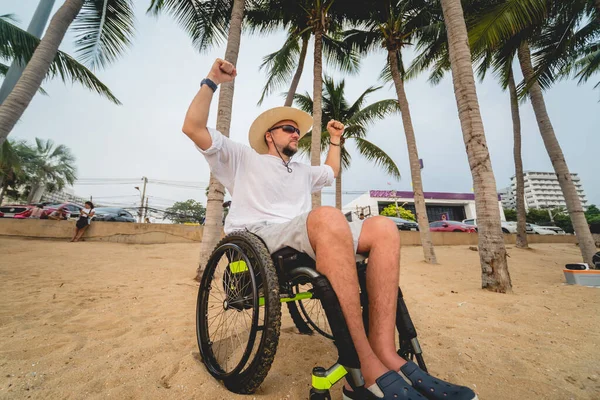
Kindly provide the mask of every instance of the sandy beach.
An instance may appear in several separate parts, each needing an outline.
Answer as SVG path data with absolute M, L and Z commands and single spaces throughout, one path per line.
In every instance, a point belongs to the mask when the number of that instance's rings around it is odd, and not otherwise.
M 0 239 L 0 276 L 2 283 L 0 302 L 0 398 L 5 399 L 307 399 L 310 382 L 310 371 L 315 366 L 329 366 L 337 357 L 333 344 L 321 336 L 303 336 L 296 333 L 287 311 L 283 315 L 280 341 L 276 359 L 266 380 L 253 396 L 240 396 L 230 393 L 207 373 L 199 358 L 195 334 L 195 308 L 197 285 L 193 280 L 199 248 L 197 244 L 133 245 L 92 242 L 75 243 L 10 239 Z M 509 263 L 515 293 L 504 295 L 480 290 L 480 268 L 477 253 L 465 246 L 437 247 L 439 266 L 425 265 L 420 247 L 402 248 L 401 282 L 410 311 L 416 324 L 429 368 L 435 375 L 474 388 L 482 400 L 537 399 L 600 399 L 600 289 L 566 285 L 562 270 L 565 263 L 580 261 L 579 249 L 573 244 L 535 245 L 532 250 L 521 250 L 509 245 Z M 341 384 L 333 391 L 334 399 L 341 399 Z

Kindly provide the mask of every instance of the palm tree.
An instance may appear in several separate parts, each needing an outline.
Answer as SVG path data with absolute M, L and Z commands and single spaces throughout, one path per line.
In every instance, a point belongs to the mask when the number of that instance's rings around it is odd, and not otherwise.
M 57 76 L 67 83 L 68 81 L 77 82 L 91 90 L 106 97 L 115 104 L 121 104 L 106 85 L 99 80 L 88 68 L 78 62 L 70 56 L 62 51 L 58 51 L 56 57 L 52 62 L 48 74 L 47 78 L 53 78 Z M 12 24 L 10 21 L 14 20 L 11 15 L 4 15 L 0 17 L 0 57 L 7 59 L 19 58 L 25 60 L 30 60 L 34 52 L 40 41 L 38 38 Z M 9 69 L 8 65 L 0 63 L 0 76 L 5 76 Z M 48 94 L 40 87 L 39 92 L 43 94 Z
M 416 212 L 424 255 L 425 261 L 434 265 L 437 261 L 431 237 L 425 203 L 419 158 L 409 105 L 404 87 L 405 72 L 402 61 L 402 48 L 410 44 L 410 40 L 416 36 L 419 30 L 431 22 L 425 12 L 426 8 L 422 2 L 410 2 L 394 0 L 382 1 L 370 6 L 371 18 L 365 25 L 363 30 L 354 29 L 347 32 L 345 41 L 354 49 L 364 54 L 374 50 L 384 49 L 387 53 L 387 63 L 382 74 L 383 78 L 387 81 L 393 81 L 402 115 L 402 121 L 407 143 Z
M 284 28 L 289 33 L 281 49 L 264 57 L 261 69 L 266 69 L 268 78 L 258 103 L 260 105 L 267 96 L 283 84 L 290 82 L 284 106 L 291 106 L 303 71 L 310 38 L 312 34 L 311 13 L 306 9 L 310 7 L 310 2 L 304 1 L 277 1 L 274 5 L 272 1 L 264 1 L 247 11 L 246 20 L 251 32 L 268 33 L 279 28 Z M 323 33 L 323 51 L 326 61 L 333 67 L 348 73 L 358 72 L 359 62 L 357 55 L 348 48 L 339 40 L 342 32 L 330 30 Z M 339 24 L 332 27 L 339 28 Z
M 488 150 L 476 92 L 466 25 L 460 0 L 441 0 L 442 9 L 447 33 L 449 54 L 455 93 L 463 135 L 473 179 L 477 218 L 482 223 L 478 224 L 479 252 L 482 269 L 482 288 L 503 293 L 512 291 L 512 287 L 508 268 L 506 251 L 501 227 L 495 179 Z
M 165 12 L 175 17 L 190 36 L 197 50 L 203 51 L 215 43 L 227 36 L 227 44 L 224 59 L 236 66 L 241 41 L 242 23 L 244 18 L 245 0 L 213 0 L 194 2 L 183 0 L 153 0 L 148 11 L 156 15 Z M 204 228 L 196 279 L 200 280 L 206 264 L 213 249 L 221 237 L 222 229 L 222 207 L 225 190 L 222 184 L 211 174 L 209 184 Z M 217 129 L 224 135 L 228 137 L 230 128 L 234 90 L 234 82 L 221 84 L 218 103 Z
M 67 184 L 72 185 L 76 179 L 75 158 L 67 146 L 63 145 L 55 145 L 53 141 L 36 138 L 33 156 L 29 162 L 24 163 L 23 167 L 25 171 L 30 189 L 27 200 L 28 204 L 35 203 L 40 201 L 44 191 L 48 191 L 53 192 L 62 190 Z
M 581 0 L 570 2 L 547 2 L 543 0 L 526 0 L 532 7 L 523 11 L 522 3 L 517 0 L 507 0 L 502 2 L 480 18 L 471 30 L 471 43 L 475 46 L 498 47 L 500 42 L 513 39 L 518 41 L 517 55 L 524 78 L 523 87 L 531 101 L 542 138 L 552 163 L 564 196 L 568 212 L 577 235 L 584 262 L 593 265 L 592 258 L 596 251 L 595 243 L 586 220 L 581 202 L 559 143 L 548 115 L 541 87 L 548 88 L 557 78 L 556 70 L 561 71 L 564 65 L 572 60 L 572 55 L 581 43 L 597 36 L 598 28 L 594 20 L 576 33 L 576 29 L 587 14 L 588 6 L 587 1 Z M 530 46 L 531 42 L 539 49 L 535 55 L 538 65 L 534 68 Z
M 130 0 L 66 0 L 53 17 L 44 36 L 35 49 L 21 77 L 13 90 L 0 107 L 0 146 L 4 141 L 29 104 L 54 64 L 55 72 L 65 76 L 54 62 L 62 62 L 62 71 L 68 70 L 71 76 L 76 75 L 76 71 L 59 56 L 57 61 L 58 48 L 69 26 L 74 22 L 73 27 L 77 34 L 77 52 L 84 63 L 88 63 L 92 68 L 105 66 L 116 59 L 130 43 L 133 30 L 133 14 Z M 80 80 L 90 80 L 89 76 L 80 73 Z M 103 89 L 101 93 L 108 94 Z M 12 46 L 13 50 L 19 46 Z
M 328 148 L 329 136 L 326 129 L 328 120 L 335 119 L 346 125 L 342 141 L 353 140 L 359 153 L 367 159 L 384 168 L 385 172 L 395 178 L 399 178 L 400 174 L 396 165 L 388 154 L 380 148 L 366 139 L 368 125 L 398 111 L 398 104 L 396 100 L 389 99 L 376 102 L 365 106 L 366 97 L 370 94 L 382 88 L 380 87 L 368 87 L 351 106 L 345 97 L 345 83 L 343 79 L 337 85 L 331 77 L 325 76 L 324 81 L 324 92 L 322 101 L 323 107 L 322 113 L 323 117 L 319 136 L 321 149 Z M 341 170 L 336 180 L 336 207 L 342 210 L 342 171 L 349 168 L 351 161 L 351 156 L 345 147 L 341 148 Z M 303 95 L 297 93 L 294 97 L 297 106 L 308 113 L 312 111 L 314 103 L 311 95 L 307 93 Z M 306 154 L 311 150 L 312 138 L 312 131 L 299 141 L 299 148 Z
M 24 154 L 29 148 L 23 141 L 16 142 L 7 139 L 0 148 L 0 204 L 2 204 L 3 199 L 8 188 L 12 186 L 16 186 L 23 177 Z

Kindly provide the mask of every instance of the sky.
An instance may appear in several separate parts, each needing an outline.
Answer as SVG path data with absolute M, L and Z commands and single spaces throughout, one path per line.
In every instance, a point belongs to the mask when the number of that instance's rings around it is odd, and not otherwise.
M 209 179 L 208 164 L 181 130 L 187 108 L 215 59 L 224 56 L 225 42 L 202 54 L 192 47 L 191 40 L 169 16 L 154 18 L 144 14 L 150 0 L 136 0 L 136 33 L 131 47 L 114 63 L 95 73 L 113 92 L 124 105 L 118 106 L 77 84 L 65 84 L 57 78 L 42 84 L 49 96 L 37 94 L 9 137 L 31 141 L 38 137 L 67 145 L 76 157 L 79 183 L 74 186 L 76 194 L 102 203 L 129 206 L 139 204 L 139 192 L 133 187 L 141 185 L 144 176 L 149 179 L 147 190 L 151 207 L 164 208 L 176 201 L 195 199 L 205 204 L 205 188 Z M 422 176 L 425 191 L 470 193 L 473 186 L 459 120 L 450 73 L 436 87 L 429 84 L 425 74 L 405 84 L 420 155 L 424 162 Z M 581 87 L 571 80 L 559 82 L 544 94 L 550 117 L 570 170 L 579 174 L 590 204 L 600 204 L 600 168 L 598 164 L 598 150 L 600 146 L 600 90 L 592 89 L 599 76 Z M 265 72 L 259 70 L 263 56 L 280 48 L 284 41 L 284 32 L 266 36 L 243 35 L 238 61 L 230 138 L 247 145 L 248 128 L 256 116 L 266 109 L 284 104 L 284 86 L 260 106 L 256 105 L 266 78 Z M 399 167 L 403 178 L 396 180 L 386 175 L 384 171 L 361 157 L 349 141 L 346 146 L 353 158 L 351 168 L 344 172 L 343 203 L 348 203 L 362 192 L 378 189 L 412 190 L 406 143 L 399 114 L 370 125 L 367 138 L 387 152 Z M 508 186 L 514 174 L 512 128 L 508 93 L 502 91 L 492 75 L 477 85 L 477 92 L 498 189 Z M 325 64 L 324 73 L 346 81 L 346 96 L 352 103 L 368 86 L 384 86 L 368 98 L 368 103 L 395 97 L 393 86 L 377 80 L 386 55 L 380 51 L 362 59 L 360 74 L 344 76 Z M 541 139 L 531 104 L 527 101 L 521 105 L 524 170 L 552 171 L 552 166 Z M 23 0 L 19 2 L 1 2 L 0 14 L 13 13 L 19 20 L 18 25 L 26 29 L 39 0 Z M 312 56 L 309 51 L 298 92 L 312 92 Z M 74 35 L 68 31 L 60 49 L 74 55 Z M 324 191 L 322 204 L 335 205 L 332 186 Z M 216 96 L 208 119 L 211 126 L 216 125 Z M 102 179 L 120 179 L 119 184 L 100 185 Z M 516 79 L 523 79 L 515 64 Z M 64 1 L 57 0 L 54 12 Z

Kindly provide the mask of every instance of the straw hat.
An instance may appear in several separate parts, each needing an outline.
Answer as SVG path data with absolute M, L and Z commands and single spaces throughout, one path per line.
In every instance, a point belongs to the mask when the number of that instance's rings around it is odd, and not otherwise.
M 311 115 L 298 109 L 284 106 L 285 107 L 276 107 L 268 110 L 259 115 L 252 124 L 249 131 L 249 142 L 251 147 L 260 154 L 268 154 L 268 148 L 264 138 L 266 132 L 280 121 L 289 120 L 293 121 L 297 124 L 300 131 L 300 137 L 303 137 L 312 127 L 313 123 L 313 119 Z

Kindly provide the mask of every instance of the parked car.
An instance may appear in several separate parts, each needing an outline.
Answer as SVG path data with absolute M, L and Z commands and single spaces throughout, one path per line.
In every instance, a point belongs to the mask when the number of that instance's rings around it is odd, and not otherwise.
M 566 235 L 566 233 L 562 228 L 555 226 L 540 226 L 540 228 L 554 231 L 556 234 L 561 235 Z
M 47 216 L 60 208 L 66 209 L 67 213 L 67 219 L 78 219 L 80 214 L 80 210 L 84 208 L 83 207 L 74 203 L 63 203 L 59 204 L 50 204 L 44 206 L 44 215 Z
M 436 232 L 461 232 L 476 233 L 476 227 L 472 225 L 465 224 L 461 222 L 457 221 L 453 221 L 447 220 L 449 221 L 436 221 L 430 223 L 430 230 Z
M 534 234 L 547 235 L 555 235 L 558 233 L 553 230 L 547 229 L 545 229 L 545 228 L 535 224 L 529 224 L 532 228 L 534 232 Z
M 124 209 L 120 208 L 106 207 L 94 208 L 95 214 L 94 221 L 100 221 L 123 222 L 135 222 L 133 215 Z
M 407 220 L 402 218 L 394 217 L 387 217 L 390 219 L 395 222 L 398 229 L 398 230 L 411 231 L 417 231 L 419 230 L 418 225 L 416 222 Z
M 0 208 L 0 212 L 4 213 L 4 218 L 13 218 L 22 219 L 27 218 L 33 207 L 32 205 L 16 205 L 10 204 L 12 205 L 5 205 Z
M 0 211 L 0 218 L 4 218 L 4 213 Z
M 516 234 L 517 232 L 517 227 L 516 222 L 501 221 L 502 232 L 506 234 Z M 476 227 L 477 225 L 477 219 L 466 219 L 461 222 L 464 224 L 471 225 Z M 529 233 L 533 233 L 532 229 L 531 232 L 527 232 Z

